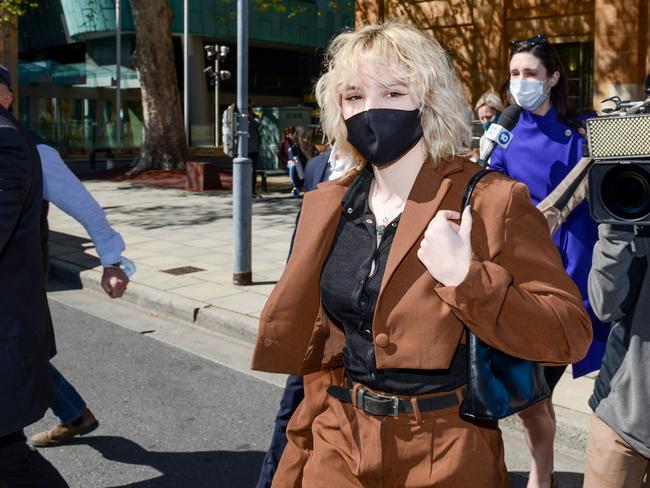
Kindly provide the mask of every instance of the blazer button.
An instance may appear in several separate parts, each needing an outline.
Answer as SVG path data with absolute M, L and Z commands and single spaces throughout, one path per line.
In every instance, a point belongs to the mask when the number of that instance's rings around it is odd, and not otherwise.
M 375 337 L 375 341 L 376 345 L 382 348 L 384 348 L 388 346 L 390 342 L 388 337 L 387 334 L 381 333 Z

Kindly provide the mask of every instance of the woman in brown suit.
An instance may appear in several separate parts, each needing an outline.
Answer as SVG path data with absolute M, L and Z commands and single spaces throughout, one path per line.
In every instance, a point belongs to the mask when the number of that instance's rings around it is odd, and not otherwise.
M 484 341 L 511 355 L 549 364 L 567 364 L 584 356 L 591 339 L 591 328 L 578 291 L 565 272 L 542 215 L 532 206 L 525 186 L 497 173 L 487 176 L 477 186 L 472 207 L 458 214 L 466 184 L 479 168 L 459 154 L 467 153 L 469 136 L 468 109 L 450 61 L 440 46 L 412 25 L 390 22 L 338 35 L 327 50 L 326 71 L 316 86 L 325 134 L 356 161 L 340 179 L 323 184 L 305 196 L 292 254 L 284 273 L 262 312 L 253 369 L 305 375 L 305 398 L 290 421 L 287 446 L 274 479 L 273 487 L 496 487 L 507 486 L 501 435 L 497 425 L 477 425 L 459 418 L 459 406 L 467 380 L 464 329 L 465 325 Z

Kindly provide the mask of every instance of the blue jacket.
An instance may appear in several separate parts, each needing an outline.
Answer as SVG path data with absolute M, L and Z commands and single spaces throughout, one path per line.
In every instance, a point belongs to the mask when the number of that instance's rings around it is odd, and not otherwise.
M 309 191 L 315 189 L 319 182 L 324 181 L 329 158 L 332 150 L 330 148 L 323 153 L 309 160 L 306 166 L 305 173 L 304 190 Z
M 584 138 L 577 130 L 571 128 L 560 122 L 555 109 L 551 108 L 545 116 L 538 116 L 524 109 L 517 124 L 512 131 L 513 136 L 510 145 L 505 149 L 497 148 L 491 159 L 490 167 L 523 182 L 528 186 L 532 201 L 536 205 L 548 195 L 562 180 L 581 158 Z M 587 357 L 572 366 L 574 377 L 578 377 L 600 368 L 610 327 L 596 318 L 589 303 L 587 288 L 588 275 L 591 267 L 593 247 L 598 239 L 598 226 L 590 216 L 588 203 L 584 201 L 575 209 L 566 222 L 553 237 L 559 250 L 566 270 L 580 290 L 585 306 L 591 317 L 593 329 L 593 341 Z

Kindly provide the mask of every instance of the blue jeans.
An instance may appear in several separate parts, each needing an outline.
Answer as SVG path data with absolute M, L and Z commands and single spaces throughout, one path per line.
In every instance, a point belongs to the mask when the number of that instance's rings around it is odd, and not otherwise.
M 304 181 L 300 179 L 298 175 L 298 171 L 295 166 L 294 166 L 287 168 L 289 174 L 290 180 L 293 186 L 294 187 L 300 190 L 303 188 L 304 182 Z
M 60 422 L 65 424 L 70 423 L 79 418 L 83 413 L 86 408 L 86 403 L 75 389 L 55 367 L 51 363 L 49 364 L 54 384 L 55 394 L 51 407 L 54 414 L 59 418 Z

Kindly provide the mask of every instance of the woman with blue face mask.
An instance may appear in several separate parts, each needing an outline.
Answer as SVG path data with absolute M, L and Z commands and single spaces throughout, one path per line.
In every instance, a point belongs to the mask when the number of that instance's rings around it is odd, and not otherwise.
M 522 107 L 521 117 L 513 130 L 511 144 L 505 149 L 497 148 L 491 158 L 490 167 L 523 182 L 528 186 L 533 203 L 537 204 L 552 192 L 581 158 L 584 139 L 582 128 L 584 118 L 568 103 L 568 86 L 565 71 L 555 50 L 541 34 L 528 40 L 512 42 L 508 76 L 503 90 L 508 99 Z M 587 290 L 587 281 L 591 263 L 593 246 L 598 238 L 597 225 L 590 217 L 587 201 L 575 209 L 567 221 L 553 237 L 562 257 L 565 268 L 580 290 L 585 306 L 590 314 L 593 330 L 593 341 L 587 357 L 572 366 L 574 378 L 599 369 L 609 329 L 594 316 L 589 305 Z M 553 466 L 553 446 L 555 431 L 555 417 L 551 399 L 536 405 L 520 414 L 533 460 L 527 488 L 545 488 L 556 485 L 552 478 Z M 563 374 L 565 367 L 546 367 L 546 377 L 552 391 Z
M 485 132 L 494 123 L 498 123 L 500 116 L 504 109 L 503 103 L 498 95 L 494 91 L 488 90 L 480 97 L 475 105 L 476 112 Z M 480 140 L 479 150 L 479 154 L 483 154 L 493 142 L 483 135 Z
M 497 123 L 500 115 L 504 111 L 504 106 L 499 96 L 493 91 L 489 90 L 482 94 L 475 105 L 476 112 L 484 130 L 488 129 L 492 123 Z

